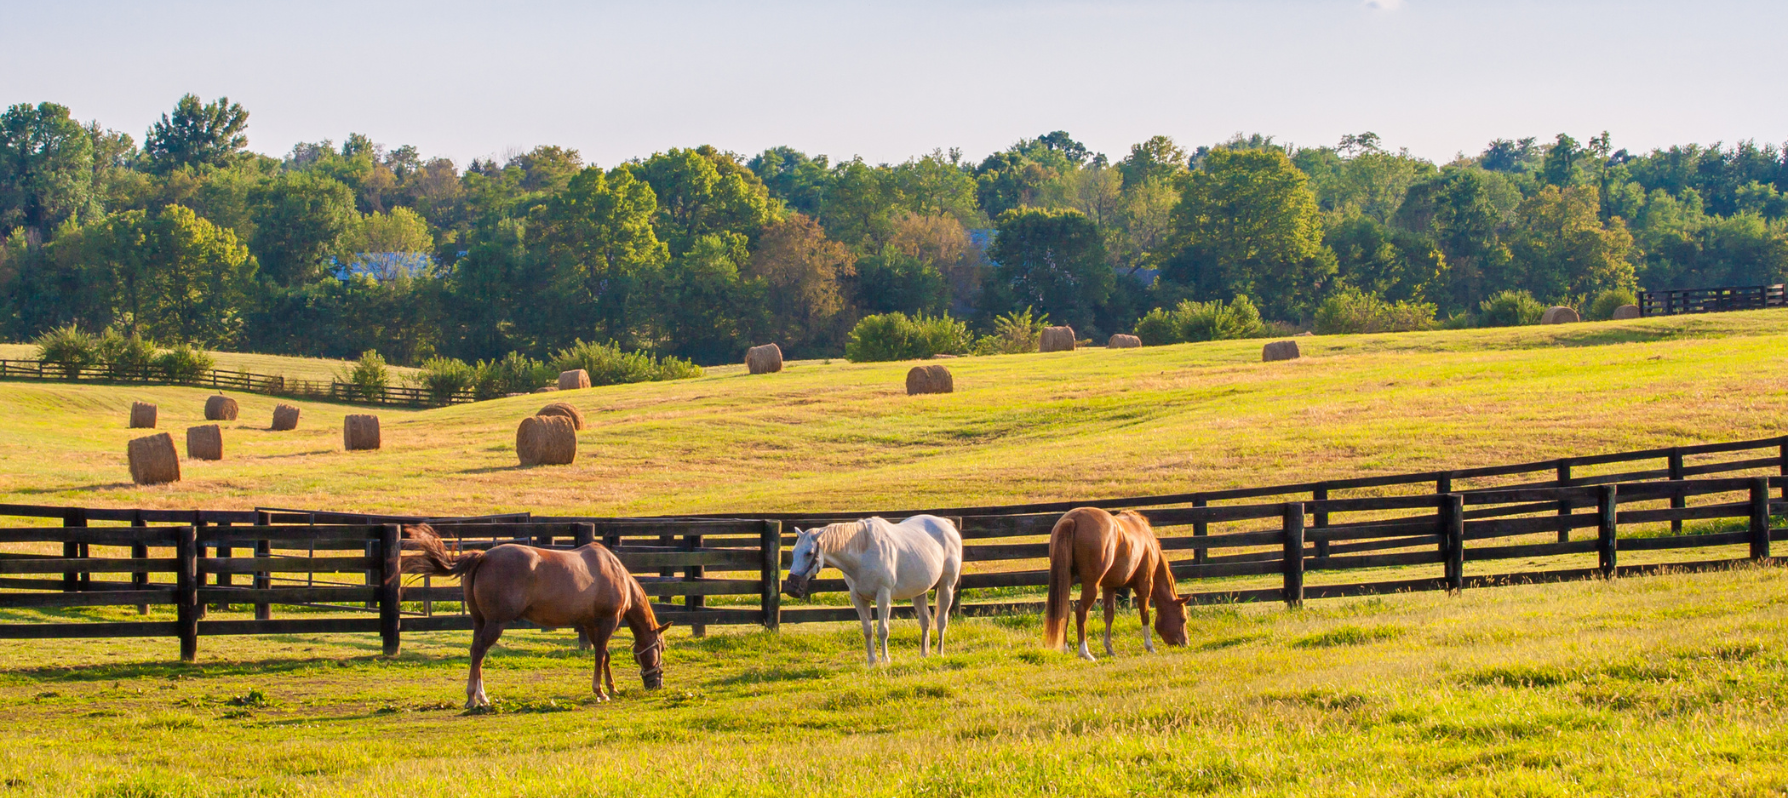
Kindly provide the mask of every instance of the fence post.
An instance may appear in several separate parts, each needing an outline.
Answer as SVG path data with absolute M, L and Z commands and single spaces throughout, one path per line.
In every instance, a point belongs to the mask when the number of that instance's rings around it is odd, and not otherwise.
M 192 513 L 194 517 L 195 545 L 195 601 L 197 587 L 203 585 L 204 573 L 197 563 L 206 557 L 205 547 L 202 542 L 196 542 L 197 534 L 208 526 L 203 519 L 202 512 L 196 510 Z M 197 615 L 200 620 L 205 619 L 207 609 L 206 605 L 202 603 L 197 603 Z
M 1325 509 L 1319 509 L 1314 512 L 1314 526 L 1319 529 L 1326 528 L 1329 524 L 1329 512 Z M 1315 543 L 1315 556 L 1322 558 L 1329 556 L 1329 539 L 1319 536 Z M 1317 502 L 1326 502 L 1329 498 L 1329 488 L 1325 485 L 1312 490 L 1313 500 Z
M 594 542 L 594 523 L 573 523 L 573 539 L 574 547 L 581 548 Z M 586 632 L 580 628 L 577 632 L 577 645 L 579 650 L 587 650 L 593 647 Z
M 215 575 L 214 580 L 215 584 L 220 587 L 229 587 L 233 583 L 232 575 L 227 573 L 220 573 Z M 220 559 L 229 559 L 233 553 L 232 547 L 220 543 L 215 550 L 216 557 Z M 233 609 L 232 605 L 226 600 L 219 602 L 215 605 L 219 611 L 228 612 Z M 226 529 L 234 525 L 229 521 L 223 521 L 218 523 L 219 529 Z
M 1788 477 L 1788 437 L 1785 437 L 1779 447 L 1779 475 Z M 1788 480 L 1785 480 L 1781 490 L 1781 499 L 1788 502 Z
M 380 630 L 383 646 L 383 655 L 389 657 L 396 656 L 400 650 L 400 596 L 402 580 L 401 567 L 401 526 L 394 524 L 380 526 L 379 548 L 381 581 L 379 587 Z
M 760 541 L 762 559 L 761 566 L 761 606 L 764 627 L 770 631 L 779 631 L 780 621 L 780 574 L 781 522 L 767 519 L 763 524 Z
M 1464 520 L 1463 497 L 1455 493 L 1443 495 L 1440 504 L 1441 546 L 1445 559 L 1445 576 L 1449 591 L 1455 594 L 1462 592 L 1464 585 L 1463 565 L 1464 561 Z
M 1452 475 L 1449 473 L 1441 476 L 1436 479 L 1436 495 L 1444 495 L 1453 493 L 1452 482 Z
M 1611 578 L 1617 574 L 1617 486 L 1610 484 L 1599 486 L 1597 494 L 1599 567 L 1604 577 Z
M 1558 542 L 1569 542 L 1570 537 L 1569 518 L 1573 506 L 1571 500 L 1566 499 L 1559 501 L 1558 514 L 1561 519 L 1557 535 Z M 1560 461 L 1557 470 L 1557 485 L 1561 488 L 1568 487 L 1572 477 L 1571 460 L 1565 459 Z
M 363 582 L 366 587 L 375 589 L 382 584 L 382 571 L 378 568 L 367 568 L 363 574 Z M 364 546 L 363 554 L 367 559 L 372 560 L 380 557 L 379 540 L 368 540 Z M 364 609 L 371 610 L 379 606 L 379 601 L 375 598 L 364 601 Z
M 252 586 L 254 590 L 267 590 L 271 588 L 271 581 L 270 572 L 264 571 L 256 571 L 252 579 Z M 271 542 L 266 539 L 255 540 L 254 555 L 257 559 L 271 558 Z M 255 620 L 271 620 L 271 605 L 263 601 L 254 604 Z M 271 526 L 271 512 L 257 512 L 257 524 L 261 526 Z
M 186 526 L 176 529 L 176 597 L 177 631 L 180 642 L 180 660 L 189 663 L 195 661 L 198 641 L 198 624 L 201 607 L 198 600 L 198 558 L 197 529 L 193 526 Z
M 1200 520 L 1193 523 L 1193 533 L 1195 537 L 1203 537 L 1209 534 L 1208 521 Z M 1194 562 L 1201 565 L 1207 561 L 1208 550 L 1204 548 L 1196 548 L 1194 552 Z M 1208 506 L 1208 501 L 1204 499 L 1195 499 L 1192 504 L 1196 508 L 1203 508 Z
M 145 571 L 136 571 L 132 573 L 131 580 L 133 590 L 144 590 L 149 588 L 149 574 Z M 140 541 L 131 545 L 131 558 L 136 559 L 148 559 L 148 545 Z M 138 528 L 147 528 L 140 510 L 133 514 L 132 526 Z M 137 608 L 139 615 L 147 615 L 149 611 L 148 604 L 140 604 Z
M 1295 502 L 1284 504 L 1283 515 L 1284 600 L 1290 608 L 1301 607 L 1304 595 L 1304 570 L 1303 566 L 1304 530 L 1304 504 Z
M 700 611 L 705 605 L 705 596 L 692 594 L 685 594 L 684 601 L 685 609 L 692 613 Z M 705 567 L 697 565 L 693 565 L 684 568 L 684 580 L 691 582 L 700 580 L 705 574 Z M 698 534 L 684 536 L 684 549 L 692 552 L 702 547 L 703 536 Z M 702 623 L 691 622 L 690 627 L 694 637 L 705 637 L 706 631 L 706 625 Z
M 65 511 L 63 527 L 68 528 L 83 528 L 87 526 L 87 522 L 84 510 L 72 508 Z M 73 592 L 79 590 L 79 583 L 84 573 L 71 571 L 63 573 L 63 592 Z M 65 541 L 63 545 L 63 558 L 76 558 L 82 556 L 83 545 L 74 541 Z
M 1770 557 L 1771 540 L 1768 478 L 1759 477 L 1752 480 L 1750 502 L 1750 558 L 1755 559 L 1764 559 Z
M 1684 479 L 1683 468 L 1683 458 L 1679 448 L 1672 448 L 1667 457 L 1668 480 L 1673 481 L 1680 481 Z M 1681 509 L 1686 507 L 1686 497 L 1681 495 L 1672 495 L 1669 500 L 1670 508 L 1675 509 Z M 1671 529 L 1673 534 L 1681 534 L 1683 529 L 1683 520 L 1674 518 L 1671 522 Z M 1783 462 L 1788 465 L 1788 459 Z

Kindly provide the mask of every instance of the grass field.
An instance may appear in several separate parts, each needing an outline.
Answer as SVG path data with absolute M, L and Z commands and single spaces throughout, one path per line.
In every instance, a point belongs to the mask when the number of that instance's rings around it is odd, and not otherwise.
M 627 664 L 616 703 L 589 701 L 589 660 L 564 632 L 510 631 L 486 667 L 494 714 L 462 714 L 466 634 L 406 633 L 402 657 L 379 658 L 376 636 L 205 637 L 197 665 L 177 665 L 174 640 L 29 641 L 0 647 L 0 795 L 158 796 L 333 795 L 1395 795 L 1784 795 L 1788 781 L 1788 570 L 1749 566 L 1721 572 L 1313 602 L 1299 611 L 1268 604 L 1196 609 L 1188 648 L 1144 656 L 1134 618 L 1120 617 L 1116 657 L 1091 664 L 1041 650 L 1034 616 L 955 620 L 946 656 L 920 661 L 912 622 L 895 622 L 895 664 L 866 670 L 855 625 L 790 626 L 779 634 L 716 628 L 703 640 L 672 630 L 665 691 L 646 694 Z M 803 363 L 769 378 L 719 369 L 700 379 L 509 399 L 424 411 L 382 410 L 387 448 L 374 454 L 340 452 L 341 405 L 307 403 L 298 433 L 265 431 L 274 399 L 242 394 L 222 463 L 184 462 L 185 482 L 151 489 L 129 485 L 123 460 L 129 402 L 157 401 L 165 430 L 201 423 L 204 390 L 0 382 L 0 502 L 102 506 L 245 508 L 259 505 L 429 512 L 639 513 L 889 507 L 1119 496 L 1475 465 L 1788 433 L 1788 310 L 1751 313 L 1544 328 L 1300 339 L 1304 360 L 1261 365 L 1258 341 L 953 360 L 958 394 L 907 398 L 900 385 L 908 364 Z M 576 466 L 519 470 L 512 454 L 514 424 L 549 398 L 575 401 L 590 418 Z M 44 620 L 44 613 L 0 610 L 0 621 Z M 126 608 L 70 613 L 132 619 Z

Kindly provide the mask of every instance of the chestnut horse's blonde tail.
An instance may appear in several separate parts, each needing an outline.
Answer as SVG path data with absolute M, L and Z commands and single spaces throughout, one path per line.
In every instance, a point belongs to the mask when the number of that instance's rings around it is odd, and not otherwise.
M 1065 634 L 1073 576 L 1074 542 L 1076 531 L 1075 516 L 1071 513 L 1059 520 L 1052 530 L 1049 545 L 1049 574 L 1044 629 L 1044 646 L 1052 650 L 1058 650 L 1065 644 Z
M 482 562 L 484 551 L 471 551 L 455 556 L 448 553 L 444 544 L 432 527 L 426 524 L 405 526 L 403 531 L 407 544 L 405 548 L 419 551 L 418 555 L 401 557 L 401 573 L 435 576 L 468 576 Z

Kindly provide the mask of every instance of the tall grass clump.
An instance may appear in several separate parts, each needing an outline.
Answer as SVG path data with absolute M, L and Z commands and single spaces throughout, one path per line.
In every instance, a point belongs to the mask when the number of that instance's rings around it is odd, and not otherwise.
M 922 359 L 938 354 L 964 354 L 971 350 L 973 341 L 966 324 L 947 316 L 929 317 L 921 313 L 911 318 L 900 312 L 865 316 L 852 330 L 846 345 L 845 358 L 853 362 L 868 362 Z
M 44 333 L 35 340 L 39 360 L 60 370 L 66 379 L 73 380 L 78 378 L 82 369 L 99 363 L 101 358 L 99 340 L 94 336 L 79 329 L 77 325 L 71 323 L 63 327 L 55 328 Z
M 433 357 L 424 362 L 420 370 L 413 379 L 415 385 L 428 393 L 436 404 L 449 404 L 456 395 L 474 388 L 478 379 L 478 372 L 474 367 L 456 358 Z
M 1036 314 L 1032 307 L 1028 306 L 1022 311 L 1015 311 L 994 317 L 992 333 L 977 340 L 974 349 L 975 354 L 1015 354 L 1032 353 L 1038 351 L 1043 330 L 1048 326 L 1048 314 Z
M 1257 308 L 1247 296 L 1238 295 L 1226 305 L 1219 301 L 1201 302 L 1182 300 L 1174 309 L 1154 308 L 1137 323 L 1135 333 L 1146 346 L 1258 337 L 1267 331 Z
M 157 346 L 135 334 L 126 335 L 114 328 L 108 328 L 97 340 L 98 359 L 113 370 L 114 375 L 123 374 L 138 378 L 148 378 L 147 372 L 153 368 L 157 355 Z
M 592 386 L 611 385 L 687 378 L 701 376 L 703 371 L 690 361 L 670 356 L 655 358 L 651 354 L 639 351 L 624 351 L 615 343 L 587 343 L 579 339 L 571 346 L 559 351 L 552 361 L 552 373 L 583 369 L 588 373 Z
M 337 375 L 337 380 L 350 386 L 351 391 L 365 401 L 377 401 L 390 383 L 390 372 L 386 361 L 374 350 L 366 350 L 348 371 Z
M 1638 299 L 1632 290 L 1622 288 L 1604 290 L 1599 293 L 1589 306 L 1587 320 L 1612 320 L 1615 310 L 1624 305 L 1638 305 Z
M 1538 324 L 1548 307 L 1538 301 L 1527 291 L 1505 290 L 1480 303 L 1481 313 L 1475 318 L 1481 327 L 1497 327 L 1520 326 Z
M 1337 292 L 1324 300 L 1316 312 L 1314 331 L 1321 334 L 1400 332 L 1432 329 L 1435 325 L 1436 306 L 1429 303 L 1389 302 L 1379 296 L 1350 287 Z
M 490 361 L 481 361 L 475 366 L 474 396 L 480 400 L 497 398 L 516 393 L 528 393 L 552 380 L 555 374 L 546 364 L 517 352 L 510 352 L 501 359 Z
M 206 352 L 187 344 L 180 344 L 159 353 L 154 360 L 154 368 L 162 373 L 170 382 L 195 382 L 206 372 L 215 368 L 215 360 Z

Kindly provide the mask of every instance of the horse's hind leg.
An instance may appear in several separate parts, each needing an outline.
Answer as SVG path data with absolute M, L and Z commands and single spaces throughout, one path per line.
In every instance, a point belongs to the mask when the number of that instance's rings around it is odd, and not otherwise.
M 609 643 L 618 625 L 618 618 L 599 618 L 588 626 L 588 633 L 595 651 L 594 656 L 593 691 L 598 701 L 608 701 L 613 689 L 612 675 L 608 675 L 608 693 L 604 691 L 604 677 L 610 673 Z
M 1115 589 L 1110 588 L 1102 588 L 1102 595 L 1104 619 L 1105 623 L 1103 640 L 1105 649 L 1108 656 L 1114 656 L 1114 651 L 1112 645 L 1112 627 L 1115 619 L 1116 601 Z
M 944 651 L 944 639 L 950 613 L 954 603 L 954 597 L 955 588 L 954 584 L 939 584 L 937 595 L 937 607 L 935 613 L 937 633 L 937 651 L 941 656 Z
M 926 593 L 921 593 L 913 599 L 916 617 L 921 631 L 922 644 L 921 649 L 922 656 L 928 657 L 930 653 L 930 639 L 931 635 L 930 616 Z
M 503 624 L 480 620 L 475 627 L 471 650 L 471 662 L 466 690 L 467 694 L 466 708 L 469 710 L 491 705 L 485 692 L 482 679 L 482 666 L 488 650 L 499 638 L 503 630 Z
M 1096 659 L 1087 646 L 1086 631 L 1085 627 L 1088 614 L 1096 596 L 1097 586 L 1092 582 L 1083 582 L 1081 597 L 1075 608 L 1076 614 L 1076 628 L 1079 645 L 1079 657 L 1090 662 Z

